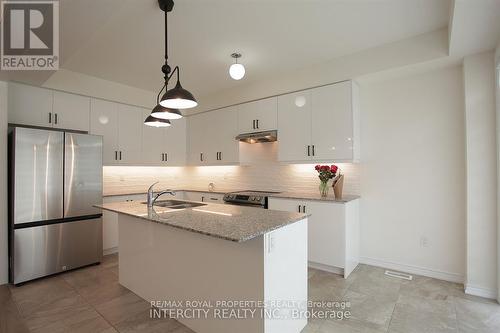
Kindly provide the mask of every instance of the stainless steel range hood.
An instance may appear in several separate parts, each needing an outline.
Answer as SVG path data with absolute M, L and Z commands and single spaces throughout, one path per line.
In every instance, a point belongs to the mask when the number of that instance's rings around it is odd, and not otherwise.
M 276 129 L 271 131 L 267 131 L 257 132 L 251 133 L 241 134 L 236 137 L 236 140 L 252 144 L 253 143 L 261 143 L 272 142 L 277 141 L 277 133 Z

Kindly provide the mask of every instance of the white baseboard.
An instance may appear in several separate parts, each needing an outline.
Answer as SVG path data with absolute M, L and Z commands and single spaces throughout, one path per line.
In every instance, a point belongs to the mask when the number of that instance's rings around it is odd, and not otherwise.
M 465 287 L 465 293 L 471 295 L 477 296 L 490 299 L 497 299 L 497 290 L 493 289 L 478 287 L 479 286 L 474 286 L 470 284 L 466 284 Z
M 464 284 L 464 277 L 462 274 L 447 272 L 411 265 L 382 260 L 368 257 L 360 257 L 360 263 L 390 269 L 407 273 L 419 275 L 433 278 L 441 280 Z
M 112 247 L 114 248 L 103 249 L 103 255 L 108 255 L 116 253 L 118 253 L 118 247 Z
M 344 274 L 344 270 L 341 268 L 336 267 L 322 264 L 317 263 L 309 261 L 308 263 L 308 267 L 319 270 L 326 271 L 331 273 L 338 274 L 343 276 Z

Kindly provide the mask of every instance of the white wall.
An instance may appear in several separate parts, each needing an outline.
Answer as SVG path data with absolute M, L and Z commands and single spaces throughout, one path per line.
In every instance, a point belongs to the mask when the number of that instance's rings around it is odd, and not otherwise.
M 361 103 L 362 162 L 360 176 L 362 204 L 361 209 L 361 254 L 363 262 L 454 281 L 463 281 L 465 270 L 465 147 L 462 71 L 460 65 L 383 81 L 362 82 L 360 87 Z
M 448 33 L 447 28 L 420 35 L 400 41 L 379 46 L 341 57 L 333 59 L 327 62 L 285 73 L 254 82 L 243 80 L 232 89 L 208 96 L 200 96 L 199 101 L 201 105 L 192 111 L 198 112 L 221 107 L 270 96 L 308 88 L 354 78 L 364 75 L 444 58 L 448 57 Z
M 497 271 L 497 174 L 495 91 L 494 52 L 489 52 L 466 57 L 463 65 L 465 100 L 467 172 L 467 255 L 466 292 L 485 297 L 496 298 L 497 282 L 496 277 Z
M 495 58 L 496 74 L 496 83 L 495 87 L 496 93 L 496 108 L 497 142 L 497 199 L 500 198 L 500 43 L 496 49 Z M 500 205 L 497 205 L 497 300 L 500 304 Z
M 0 81 L 0 162 L 0 239 L 0 285 L 8 282 L 8 236 L 7 232 L 8 228 L 7 211 L 7 84 Z

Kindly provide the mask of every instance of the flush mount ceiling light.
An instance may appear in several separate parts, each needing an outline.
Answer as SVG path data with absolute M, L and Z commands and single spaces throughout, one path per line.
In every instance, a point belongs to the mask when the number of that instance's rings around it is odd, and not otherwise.
M 189 91 L 183 88 L 180 82 L 180 70 L 177 65 L 172 72 L 168 62 L 168 12 L 172 12 L 174 5 L 174 0 L 158 0 L 160 9 L 165 13 L 164 17 L 165 25 L 165 63 L 162 67 L 162 72 L 164 75 L 164 84 L 157 97 L 157 105 L 153 110 L 151 115 L 145 120 L 145 124 L 149 126 L 156 126 L 151 122 L 147 121 L 152 117 L 165 120 L 172 119 L 178 119 L 182 117 L 181 112 L 177 109 L 185 109 L 194 107 L 198 105 L 197 101 Z M 176 73 L 177 82 L 174 88 L 168 91 L 168 84 L 174 73 Z M 165 88 L 166 92 L 161 99 L 159 97 Z
M 238 59 L 242 57 L 243 56 L 239 53 L 235 53 L 231 54 L 231 57 L 235 59 L 235 63 L 230 66 L 229 71 L 230 76 L 235 80 L 239 80 L 243 78 L 245 74 L 245 67 L 241 64 L 238 63 Z

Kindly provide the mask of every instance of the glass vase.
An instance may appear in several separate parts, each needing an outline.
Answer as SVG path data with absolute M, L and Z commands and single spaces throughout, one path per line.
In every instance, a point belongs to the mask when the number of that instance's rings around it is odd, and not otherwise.
M 328 182 L 329 181 L 321 181 L 319 187 L 320 194 L 323 198 L 328 196 L 329 187 Z

